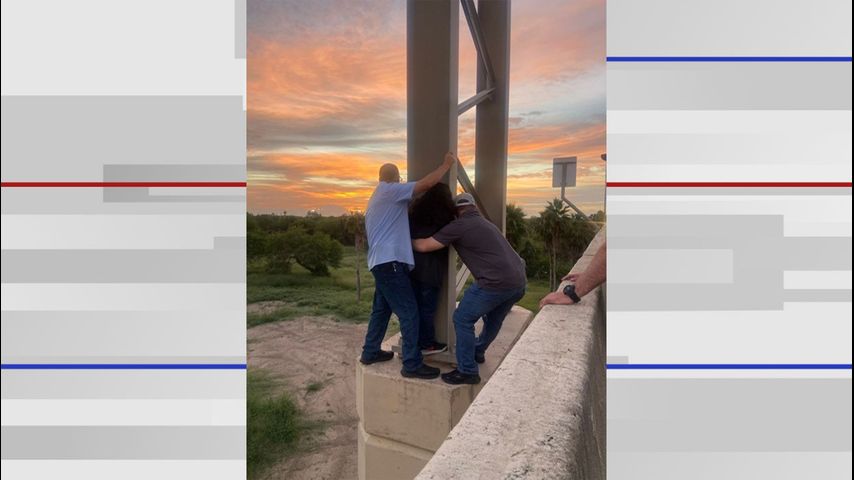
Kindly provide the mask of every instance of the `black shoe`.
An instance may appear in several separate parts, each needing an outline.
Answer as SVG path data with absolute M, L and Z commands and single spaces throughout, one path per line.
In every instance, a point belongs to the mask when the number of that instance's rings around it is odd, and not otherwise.
M 394 352 L 381 350 L 371 359 L 365 359 L 364 357 L 360 358 L 360 362 L 365 365 L 370 365 L 375 363 L 388 361 L 394 359 Z
M 419 368 L 414 371 L 409 371 L 405 369 L 405 368 L 401 370 L 401 375 L 408 378 L 431 379 L 437 378 L 440 374 L 440 369 L 423 364 Z
M 480 352 L 476 351 L 475 354 L 475 362 L 479 364 L 483 364 L 485 361 L 485 352 Z
M 479 384 L 481 380 L 479 375 L 475 374 L 466 374 L 458 371 L 456 369 L 449 372 L 441 375 L 443 382 L 454 385 L 465 384 Z
M 421 352 L 423 356 L 427 356 L 437 354 L 443 352 L 447 350 L 447 345 L 436 341 L 434 341 L 426 345 L 421 347 Z

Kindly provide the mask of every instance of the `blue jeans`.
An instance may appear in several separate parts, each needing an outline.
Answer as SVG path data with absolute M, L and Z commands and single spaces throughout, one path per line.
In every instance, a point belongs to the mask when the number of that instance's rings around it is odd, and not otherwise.
M 419 314 L 419 347 L 427 347 L 436 341 L 434 319 L 438 304 L 440 288 L 421 284 L 419 281 L 412 279 L 412 285 L 418 306 Z
M 395 313 L 399 318 L 402 342 L 402 353 L 403 367 L 408 371 L 417 370 L 422 364 L 422 355 L 418 344 L 419 330 L 418 307 L 409 276 L 409 269 L 406 264 L 398 262 L 390 262 L 377 265 L 371 270 L 375 280 L 375 290 L 371 315 L 362 352 L 362 359 L 369 360 L 374 358 L 379 352 L 386 333 L 391 314 Z
M 453 316 L 456 336 L 456 348 L 457 370 L 466 374 L 478 374 L 478 366 L 475 360 L 475 352 L 484 353 L 491 343 L 498 335 L 504 319 L 514 304 L 524 296 L 525 287 L 509 290 L 486 290 L 473 283 L 466 291 Z M 475 324 L 480 317 L 484 317 L 484 325 L 480 336 L 475 337 Z

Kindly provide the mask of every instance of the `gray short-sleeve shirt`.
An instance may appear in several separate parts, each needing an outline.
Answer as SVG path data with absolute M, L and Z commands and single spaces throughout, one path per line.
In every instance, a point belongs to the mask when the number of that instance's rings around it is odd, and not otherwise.
M 511 246 L 496 226 L 484 218 L 475 210 L 469 210 L 433 235 L 434 239 L 444 245 L 453 245 L 462 260 L 470 270 L 481 288 L 493 290 L 508 290 L 525 287 L 527 281 L 524 262 Z

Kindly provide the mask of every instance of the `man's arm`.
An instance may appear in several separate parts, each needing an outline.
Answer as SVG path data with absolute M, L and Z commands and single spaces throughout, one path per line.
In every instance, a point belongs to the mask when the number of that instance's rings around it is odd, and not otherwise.
M 436 240 L 432 237 L 428 237 L 430 238 L 414 239 L 412 241 L 413 249 L 418 252 L 424 253 L 439 250 L 446 247 L 445 245 Z
M 453 153 L 449 152 L 445 154 L 443 163 L 436 169 L 415 183 L 414 192 L 416 194 L 422 193 L 428 190 L 441 181 L 443 177 L 457 159 L 457 158 Z
M 606 281 L 606 246 L 604 243 L 597 252 L 586 270 L 578 274 L 568 274 L 562 279 L 574 282 L 575 288 L 575 293 L 582 298 L 591 291 Z M 555 304 L 570 305 L 574 303 L 571 299 L 560 290 L 546 295 L 540 302 L 540 307 L 549 304 Z

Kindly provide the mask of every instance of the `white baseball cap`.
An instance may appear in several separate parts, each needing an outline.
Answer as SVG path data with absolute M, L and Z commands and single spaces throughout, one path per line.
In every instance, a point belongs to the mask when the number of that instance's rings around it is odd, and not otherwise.
M 456 207 L 460 207 L 467 206 L 471 205 L 472 206 L 476 205 L 475 201 L 472 195 L 468 193 L 464 193 L 457 195 L 454 202 Z

